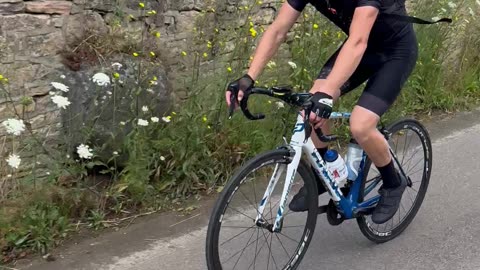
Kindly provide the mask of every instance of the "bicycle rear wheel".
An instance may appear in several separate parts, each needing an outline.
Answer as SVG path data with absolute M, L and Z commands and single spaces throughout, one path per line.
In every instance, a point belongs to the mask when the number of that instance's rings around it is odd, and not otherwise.
M 370 216 L 363 216 L 356 219 L 361 231 L 369 240 L 379 243 L 386 242 L 396 237 L 406 229 L 417 213 L 424 199 L 428 186 L 431 173 L 432 163 L 432 148 L 430 138 L 428 133 L 424 126 L 417 121 L 412 119 L 405 119 L 390 125 L 387 129 L 390 134 L 389 144 L 397 159 L 394 163 L 398 169 L 400 165 L 407 177 L 411 180 L 411 184 L 406 189 L 402 198 L 400 208 L 392 219 L 383 224 L 377 224 L 373 223 Z M 377 169 L 372 164 L 371 160 L 367 158 L 365 166 L 363 182 L 359 198 L 359 203 L 376 195 L 380 187 L 381 177 Z
M 316 223 L 318 203 L 317 187 L 313 177 L 312 172 L 303 160 L 299 164 L 292 189 L 288 194 L 282 229 L 280 232 L 273 232 L 268 228 L 275 220 L 285 180 L 285 172 L 290 158 L 287 150 L 275 150 L 258 156 L 246 164 L 228 183 L 222 192 L 211 215 L 207 234 L 206 249 L 207 266 L 209 270 L 234 269 L 296 269 L 300 263 L 312 238 Z M 262 215 L 267 224 L 263 227 L 255 224 L 259 204 L 269 183 L 270 179 L 276 167 L 283 172 L 270 198 Z M 306 187 L 310 210 L 302 213 L 290 212 L 288 208 L 288 204 L 298 189 L 304 185 Z

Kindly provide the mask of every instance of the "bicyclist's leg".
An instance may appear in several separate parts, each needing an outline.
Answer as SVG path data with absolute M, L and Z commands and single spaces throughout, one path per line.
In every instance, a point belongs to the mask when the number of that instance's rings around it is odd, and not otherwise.
M 372 216 L 372 221 L 378 224 L 385 223 L 393 217 L 398 209 L 404 191 L 406 186 L 406 181 L 400 177 L 397 172 L 392 158 L 389 151 L 388 143 L 382 134 L 376 129 L 379 119 L 388 109 L 393 103 L 399 94 L 403 85 L 412 71 L 415 65 L 417 57 L 416 42 L 412 42 L 411 47 L 400 47 L 391 54 L 386 56 L 388 59 L 378 71 L 370 78 L 364 91 L 352 113 L 350 121 L 350 129 L 354 137 L 366 152 L 377 168 L 378 168 L 383 180 L 383 185 L 379 192 L 381 197 Z
M 341 88 L 341 95 L 346 94 L 360 85 L 370 77 L 374 72 L 372 66 L 369 64 L 370 60 L 373 56 L 367 54 L 364 57 L 358 68 L 351 77 Z M 326 62 L 312 88 L 316 89 L 320 88 L 331 71 L 338 55 L 339 50 Z M 295 195 L 289 205 L 290 211 L 304 211 L 308 210 L 306 200 L 305 191 L 302 187 L 299 192 Z M 315 146 L 319 151 L 323 155 L 327 150 L 328 145 L 320 141 L 316 135 L 312 132 L 311 137 Z M 318 190 L 319 195 L 327 191 L 318 176 L 314 173 L 316 177 Z M 325 134 L 331 134 L 331 125 L 329 120 L 327 123 L 322 126 L 322 132 Z M 335 96 L 333 100 L 337 100 L 340 96 Z

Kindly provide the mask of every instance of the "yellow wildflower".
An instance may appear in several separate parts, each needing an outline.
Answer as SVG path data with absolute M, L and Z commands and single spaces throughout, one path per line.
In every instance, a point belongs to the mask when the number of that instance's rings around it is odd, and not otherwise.
M 248 8 L 250 7 L 246 6 L 243 8 L 248 11 L 250 9 Z
M 206 128 L 211 129 L 211 126 L 209 125 L 206 126 L 208 127 Z
M 262 5 L 263 3 L 263 1 L 257 1 L 258 6 L 259 5 Z
M 177 115 L 177 113 L 176 112 L 172 112 L 172 115 Z
M 257 31 L 252 27 L 253 28 L 249 28 L 251 29 L 249 30 L 252 37 L 256 37 L 257 35 Z
M 202 118 L 203 123 L 204 122 L 207 122 L 208 120 L 206 116 L 204 115 Z
M 160 38 L 161 37 L 161 33 L 160 32 L 156 32 L 154 33 L 155 37 Z
M 203 54 L 204 59 L 205 58 L 209 57 L 208 56 L 208 55 L 205 51 Z
M 155 57 L 156 55 L 152 50 L 150 53 L 150 56 Z
M 152 80 L 155 81 L 159 80 L 158 79 L 157 76 L 153 76 Z
M 217 28 L 215 28 L 215 32 L 218 33 L 219 33 L 219 29 Z
M 116 72 L 113 74 L 114 79 L 115 77 L 117 80 L 120 76 L 120 74 Z
M 150 15 L 155 15 L 158 13 L 154 10 L 150 10 L 152 11 L 148 11 L 147 14 Z
M 212 44 L 211 41 L 207 41 L 207 48 L 212 48 Z
M 254 26 L 253 22 L 250 21 L 249 24 L 252 28 Z
M 187 57 L 187 52 L 183 51 L 182 50 L 181 55 L 185 57 L 186 55 Z
M 4 76 L 0 74 L 0 80 L 1 82 L 4 78 Z
M 142 2 L 140 2 L 139 5 L 140 8 L 144 8 L 145 6 L 146 5 Z
M 227 71 L 231 73 L 232 72 L 232 68 L 231 67 L 227 67 Z
M 131 14 L 129 14 L 129 18 L 130 20 L 134 20 L 136 18 Z
M 136 52 L 134 52 L 133 55 L 134 57 L 138 57 L 140 55 Z
M 313 27 L 314 29 L 318 29 L 319 27 L 319 25 L 315 23 L 314 22 Z

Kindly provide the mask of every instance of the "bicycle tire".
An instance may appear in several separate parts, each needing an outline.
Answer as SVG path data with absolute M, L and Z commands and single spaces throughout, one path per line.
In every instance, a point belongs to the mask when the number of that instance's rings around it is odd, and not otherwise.
M 251 172 L 269 164 L 278 163 L 289 163 L 289 152 L 285 149 L 278 149 L 261 154 L 252 159 L 240 169 L 238 171 L 227 184 L 221 193 L 213 209 L 208 226 L 206 244 L 206 256 L 207 266 L 209 270 L 222 270 L 223 268 L 219 256 L 219 236 L 223 215 L 227 208 L 230 200 L 243 181 Z M 318 199 L 317 188 L 312 171 L 307 163 L 302 159 L 297 169 L 297 173 L 303 180 L 308 191 L 309 203 L 309 209 L 306 223 L 301 240 L 295 252 L 286 265 L 280 269 L 296 269 L 304 256 L 312 239 L 316 224 L 317 217 Z
M 392 240 L 401 234 L 410 224 L 418 212 L 423 202 L 428 186 L 431 174 L 432 164 L 432 147 L 430 138 L 427 130 L 421 123 L 413 119 L 402 119 L 390 125 L 387 130 L 391 135 L 406 129 L 411 130 L 419 136 L 424 152 L 424 170 L 422 176 L 422 182 L 412 206 L 404 219 L 394 228 L 390 232 L 379 233 L 373 229 L 373 226 L 367 220 L 367 216 L 358 217 L 357 220 L 358 225 L 362 233 L 370 240 L 376 243 L 383 243 Z M 367 158 L 365 165 L 364 176 L 359 197 L 359 202 L 364 201 L 364 190 L 370 168 L 372 164 L 371 160 Z

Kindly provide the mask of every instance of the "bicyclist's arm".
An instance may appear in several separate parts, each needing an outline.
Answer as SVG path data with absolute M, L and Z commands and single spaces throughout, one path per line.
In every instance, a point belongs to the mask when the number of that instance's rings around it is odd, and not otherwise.
M 250 66 L 248 73 L 255 81 L 263 70 L 266 65 L 277 51 L 281 44 L 285 41 L 288 32 L 294 24 L 301 13 L 296 10 L 288 3 L 284 3 L 282 6 L 278 15 L 272 24 L 268 28 L 261 39 L 255 52 L 254 58 Z
M 349 79 L 358 66 L 367 48 L 368 39 L 372 28 L 379 12 L 378 8 L 371 6 L 356 7 L 349 31 L 349 36 L 339 53 L 338 57 L 330 74 L 322 85 L 322 89 L 312 89 L 312 92 L 323 92 L 333 97 L 338 97 L 340 94 L 340 87 Z

